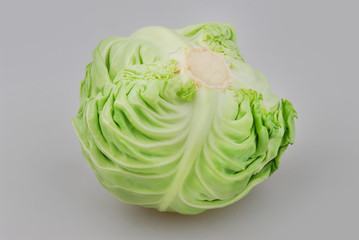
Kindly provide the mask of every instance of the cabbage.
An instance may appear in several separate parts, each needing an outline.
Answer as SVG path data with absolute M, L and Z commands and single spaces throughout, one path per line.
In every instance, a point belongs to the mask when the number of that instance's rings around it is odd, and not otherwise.
M 246 195 L 254 186 L 268 178 L 278 167 L 282 154 L 289 144 L 293 144 L 295 136 L 294 119 L 297 113 L 289 101 L 279 99 L 270 89 L 269 83 L 264 76 L 244 61 L 236 44 L 236 36 L 233 26 L 228 24 L 209 23 L 195 25 L 175 30 L 154 26 L 142 28 L 128 38 L 114 37 L 103 40 L 93 52 L 93 60 L 86 68 L 86 75 L 81 84 L 80 99 L 81 105 L 77 115 L 72 121 L 81 144 L 83 154 L 103 187 L 120 200 L 132 204 L 185 214 L 197 214 L 209 209 L 224 207 L 237 201 Z

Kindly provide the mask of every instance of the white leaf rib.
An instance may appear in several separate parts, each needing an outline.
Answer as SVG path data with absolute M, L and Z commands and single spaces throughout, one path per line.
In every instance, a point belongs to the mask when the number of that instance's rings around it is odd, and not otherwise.
M 176 173 L 172 182 L 162 200 L 159 210 L 164 212 L 169 207 L 176 196 L 181 190 L 184 182 L 194 163 L 198 158 L 201 151 L 214 117 L 218 102 L 219 91 L 214 91 L 207 88 L 199 88 L 193 101 L 192 115 L 190 129 L 185 146 L 186 150 L 179 162 L 177 173 Z

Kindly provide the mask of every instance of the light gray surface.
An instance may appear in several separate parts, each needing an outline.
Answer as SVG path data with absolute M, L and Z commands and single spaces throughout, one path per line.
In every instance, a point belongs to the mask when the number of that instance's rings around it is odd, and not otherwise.
M 0 1 L 0 181 L 0 239 L 246 239 L 353 239 L 357 234 L 358 213 L 359 121 L 358 80 L 358 1 L 191 1 L 118 1 Z M 207 21 L 229 22 L 235 25 L 238 33 L 238 44 L 245 59 L 268 77 L 274 92 L 292 101 L 298 112 L 296 144 L 285 152 L 280 168 L 269 180 L 259 185 L 241 201 L 224 209 L 214 210 L 195 216 L 182 216 L 177 214 L 163 213 L 121 203 L 103 189 L 82 156 L 79 144 L 71 124 L 72 117 L 76 115 L 79 106 L 78 93 L 86 64 L 91 61 L 91 53 L 101 39 L 111 36 L 125 36 L 146 25 L 162 25 L 173 29 Z

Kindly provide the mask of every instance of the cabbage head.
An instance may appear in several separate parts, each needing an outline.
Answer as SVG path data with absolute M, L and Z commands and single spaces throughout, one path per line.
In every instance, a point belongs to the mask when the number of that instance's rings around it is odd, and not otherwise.
M 129 37 L 112 37 L 101 41 L 93 53 L 93 60 L 86 68 L 86 75 L 81 84 L 80 97 L 80 108 L 77 115 L 72 121 L 81 144 L 84 157 L 95 173 L 101 185 L 117 198 L 125 202 L 151 208 L 185 214 L 197 214 L 209 209 L 219 208 L 232 204 L 246 195 L 254 186 L 268 178 L 278 167 L 282 154 L 289 144 L 293 144 L 295 136 L 294 119 L 297 113 L 289 101 L 279 99 L 270 89 L 269 83 L 264 76 L 244 61 L 236 44 L 236 36 L 233 26 L 229 24 L 205 23 L 174 30 L 156 26 L 145 27 L 135 32 Z

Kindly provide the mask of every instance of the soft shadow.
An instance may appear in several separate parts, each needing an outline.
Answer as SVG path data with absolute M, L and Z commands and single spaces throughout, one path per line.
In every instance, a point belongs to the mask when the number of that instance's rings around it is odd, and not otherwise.
M 198 226 L 202 225 L 204 226 L 213 225 L 224 220 L 224 218 L 231 219 L 248 219 L 252 210 L 260 207 L 259 199 L 264 199 L 260 196 L 260 191 L 253 190 L 250 193 L 238 202 L 226 207 L 217 209 L 211 209 L 196 215 L 187 215 L 171 212 L 160 212 L 155 209 L 145 208 L 127 204 L 121 204 L 121 207 L 117 209 L 118 214 L 130 221 L 137 222 L 135 223 L 143 222 L 150 225 L 163 225 L 176 227 L 180 225 L 183 227 Z

